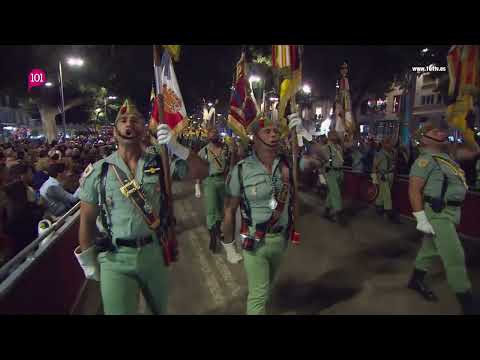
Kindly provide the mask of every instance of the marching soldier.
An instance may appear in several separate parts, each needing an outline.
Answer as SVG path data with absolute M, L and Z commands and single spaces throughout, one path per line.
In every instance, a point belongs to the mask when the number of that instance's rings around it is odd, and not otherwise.
M 230 155 L 227 147 L 223 145 L 219 134 L 217 128 L 210 128 L 208 131 L 208 139 L 209 143 L 200 150 L 198 154 L 202 159 L 207 161 L 209 165 L 209 176 L 203 180 L 203 192 L 207 216 L 207 226 L 210 233 L 210 250 L 215 253 L 217 250 L 217 245 L 221 238 L 221 224 L 223 217 L 223 210 L 225 195 L 225 178 L 229 167 Z M 227 260 L 231 263 L 237 263 L 243 259 L 236 251 L 233 243 L 228 243 L 222 242 L 227 255 Z
M 168 292 L 168 272 L 167 268 L 169 255 L 161 236 L 165 225 L 162 221 L 165 217 L 165 189 L 163 179 L 163 169 L 156 145 L 142 150 L 142 138 L 146 130 L 144 119 L 133 103 L 127 100 L 120 109 L 114 124 L 114 136 L 118 144 L 118 150 L 86 169 L 83 175 L 80 195 L 81 207 L 79 238 L 79 246 L 75 250 L 75 254 L 87 278 L 99 280 L 105 314 L 133 314 L 137 313 L 139 289 L 141 291 L 151 311 L 155 314 L 165 314 Z M 178 143 L 167 125 L 162 124 L 157 127 L 157 136 L 159 144 L 166 144 L 171 152 L 181 159 L 175 163 L 175 177 L 182 178 L 188 177 L 201 179 L 207 175 L 207 164 L 195 154 Z M 94 244 L 97 217 L 99 215 L 106 234 L 102 240 Z
M 409 288 L 419 292 L 427 301 L 438 301 L 437 297 L 424 281 L 425 276 L 430 269 L 435 256 L 440 256 L 444 265 L 449 286 L 455 293 L 464 314 L 473 314 L 473 302 L 471 284 L 466 268 L 464 251 L 456 231 L 456 226 L 460 222 L 461 208 L 467 190 L 467 186 L 464 173 L 460 167 L 448 154 L 448 126 L 444 123 L 438 123 L 430 122 L 418 131 L 417 135 L 422 147 L 421 154 L 413 164 L 410 172 L 409 195 L 413 213 L 417 221 L 417 229 L 425 234 L 423 239 L 421 248 L 417 256 L 413 273 L 408 285 Z
M 380 216 L 385 212 L 392 223 L 400 224 L 400 222 L 397 215 L 392 208 L 392 203 L 391 190 L 393 185 L 395 173 L 395 151 L 393 147 L 393 141 L 389 138 L 385 138 L 382 142 L 382 148 L 375 156 L 371 177 L 374 184 L 379 184 L 379 193 L 375 201 L 377 212 Z
M 271 294 L 272 284 L 278 271 L 286 249 L 291 229 L 291 206 L 293 191 L 292 183 L 293 179 L 290 165 L 285 157 L 279 156 L 280 138 L 280 130 L 277 122 L 273 122 L 271 118 L 262 114 L 250 125 L 250 130 L 253 134 L 253 153 L 234 166 L 227 179 L 227 198 L 224 217 L 224 233 L 233 243 L 233 221 L 237 209 L 240 205 L 242 221 L 241 232 L 244 262 L 248 283 L 247 315 L 253 315 L 266 314 L 266 305 Z M 290 121 L 289 127 L 297 126 L 301 120 Z
M 337 222 L 341 225 L 345 225 L 345 219 L 343 213 L 342 195 L 341 190 L 344 176 L 342 167 L 344 162 L 342 148 L 338 134 L 333 130 L 328 133 L 328 140 L 326 145 L 322 146 L 319 154 L 323 159 L 323 172 L 328 190 L 324 217 L 332 221 Z

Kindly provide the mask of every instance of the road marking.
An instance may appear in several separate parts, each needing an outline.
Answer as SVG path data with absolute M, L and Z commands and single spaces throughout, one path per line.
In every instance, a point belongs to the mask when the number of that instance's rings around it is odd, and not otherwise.
M 194 230 L 190 230 L 186 237 L 187 241 L 190 241 L 195 253 L 198 257 L 199 262 L 201 271 L 205 279 L 207 287 L 209 291 L 212 296 L 214 303 L 216 307 L 220 306 L 226 303 L 226 300 L 221 290 L 219 282 L 217 280 L 213 270 L 212 270 L 204 253 L 199 243 L 199 238 L 193 235 L 199 234 Z
M 223 257 L 223 255 L 214 255 L 212 256 L 219 271 L 225 283 L 227 288 L 231 293 L 233 298 L 240 293 L 241 289 L 239 285 L 234 279 L 234 277 Z M 208 233 L 205 227 L 201 227 L 198 231 L 202 236 L 208 238 Z

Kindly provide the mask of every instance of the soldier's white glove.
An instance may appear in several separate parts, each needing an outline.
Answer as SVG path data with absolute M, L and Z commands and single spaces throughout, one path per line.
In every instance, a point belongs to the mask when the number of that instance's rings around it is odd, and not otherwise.
M 157 139 L 159 144 L 163 145 L 167 145 L 170 151 L 181 159 L 186 160 L 190 154 L 190 150 L 177 142 L 176 138 L 173 136 L 173 132 L 167 124 L 160 124 L 157 128 Z
M 91 279 L 96 281 L 100 281 L 100 277 L 99 264 L 97 258 L 97 253 L 94 246 L 91 247 L 81 252 L 79 247 L 75 248 L 74 254 L 83 270 L 86 278 Z
M 327 183 L 325 178 L 323 174 L 319 174 L 318 178 L 320 182 L 322 185 L 326 185 Z
M 200 198 L 201 196 L 201 192 L 200 185 L 201 184 L 197 183 L 195 185 L 195 194 L 196 198 Z
M 374 184 L 378 184 L 378 177 L 376 173 L 371 173 L 371 177 L 373 185 Z
M 413 214 L 417 221 L 417 230 L 418 230 L 424 233 L 429 234 L 435 235 L 435 232 L 432 226 L 428 220 L 424 211 L 422 210 L 423 211 L 415 212 Z
M 302 121 L 298 113 L 293 113 L 287 117 L 289 121 L 288 123 L 289 129 L 301 127 L 302 125 Z

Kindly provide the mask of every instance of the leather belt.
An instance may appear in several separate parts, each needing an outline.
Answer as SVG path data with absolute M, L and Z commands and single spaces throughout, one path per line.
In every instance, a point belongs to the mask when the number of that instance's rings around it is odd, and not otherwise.
M 445 204 L 447 206 L 457 207 L 461 207 L 463 205 L 463 201 L 446 201 Z M 430 204 L 435 201 L 435 199 L 429 196 L 424 196 L 424 201 Z
M 136 248 L 142 247 L 149 244 L 153 242 L 153 240 L 152 236 L 148 236 L 148 237 L 133 239 L 125 239 L 117 238 L 116 240 L 116 244 L 119 248 L 121 246 L 127 247 Z

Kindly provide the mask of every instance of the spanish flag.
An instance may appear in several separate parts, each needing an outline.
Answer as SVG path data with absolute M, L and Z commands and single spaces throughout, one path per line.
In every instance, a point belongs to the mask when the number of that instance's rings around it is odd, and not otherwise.
M 473 100 L 480 92 L 480 46 L 476 45 L 454 45 L 449 51 L 447 58 L 450 82 L 449 87 L 449 92 L 452 102 L 447 108 L 447 119 L 451 126 L 459 130 L 467 141 L 475 145 L 474 132 L 468 119 L 473 110 Z
M 286 122 L 286 112 L 287 104 L 293 99 L 301 84 L 302 80 L 302 49 L 301 45 L 272 45 L 272 66 L 284 72 L 285 76 L 280 85 L 279 119 L 283 129 L 288 129 Z

